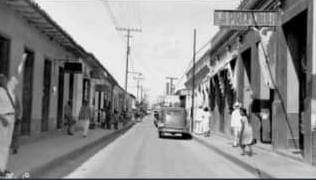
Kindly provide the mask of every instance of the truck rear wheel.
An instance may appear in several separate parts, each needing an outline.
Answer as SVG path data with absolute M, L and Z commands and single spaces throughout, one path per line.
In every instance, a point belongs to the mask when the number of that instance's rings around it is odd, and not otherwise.
M 158 132 L 159 138 L 163 138 L 162 132 Z
M 182 134 L 182 135 L 184 139 L 188 139 L 188 140 L 192 139 L 192 138 L 191 134 L 187 133 L 186 133 Z

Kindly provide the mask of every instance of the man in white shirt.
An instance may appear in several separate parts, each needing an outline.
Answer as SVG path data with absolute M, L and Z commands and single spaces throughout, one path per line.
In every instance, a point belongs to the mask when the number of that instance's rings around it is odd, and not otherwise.
M 27 58 L 27 54 L 23 54 L 22 59 L 17 68 L 14 75 L 13 74 L 8 81 L 8 77 L 3 74 L 0 74 L 0 177 L 9 177 L 13 174 L 6 170 L 6 168 L 9 157 L 11 143 L 14 130 L 15 123 L 16 117 L 21 118 L 21 112 L 16 112 L 16 95 L 15 90 L 17 86 L 24 70 L 24 65 Z M 15 141 L 17 141 L 16 139 L 15 137 Z
M 12 78 L 10 80 L 8 84 L 7 81 L 7 77 L 2 74 L 0 74 L 0 177 L 2 176 L 6 176 L 8 173 L 6 168 L 9 156 L 11 142 L 14 128 L 15 120 L 15 110 L 14 105 L 15 101 L 13 92 L 14 90 L 15 85 L 14 85 L 17 81 L 16 79 Z
M 231 127 L 233 131 L 234 139 L 233 143 L 233 147 L 237 147 L 238 146 L 240 131 L 241 133 L 241 125 L 242 127 L 241 121 L 240 108 L 242 107 L 241 103 L 237 102 L 236 102 L 233 107 L 234 109 L 232 113 L 231 120 Z

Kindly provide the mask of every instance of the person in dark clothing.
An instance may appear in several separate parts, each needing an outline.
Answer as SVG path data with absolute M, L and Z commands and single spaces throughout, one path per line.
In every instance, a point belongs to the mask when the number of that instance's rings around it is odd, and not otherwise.
M 72 112 L 72 104 L 71 100 L 68 100 L 67 104 L 65 106 L 64 110 L 65 124 L 67 127 L 67 131 L 68 135 L 73 135 L 73 125 L 75 124 L 75 120 L 73 119 Z
M 119 114 L 117 110 L 114 110 L 114 114 L 113 121 L 114 129 L 118 129 L 119 118 Z
M 106 127 L 107 129 L 111 129 L 111 117 L 112 119 L 111 114 L 111 110 L 110 106 L 111 108 L 110 103 L 106 108 Z

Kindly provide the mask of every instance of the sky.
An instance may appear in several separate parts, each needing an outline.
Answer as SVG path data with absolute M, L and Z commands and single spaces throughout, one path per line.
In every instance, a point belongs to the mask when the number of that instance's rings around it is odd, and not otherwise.
M 113 0 L 109 1 L 103 0 L 34 0 L 70 35 L 87 51 L 93 53 L 96 57 L 113 76 L 123 88 L 125 83 L 126 49 L 127 43 L 126 32 L 117 30 L 116 28 L 128 28 L 141 29 L 141 32 L 132 32 L 130 42 L 129 71 L 142 73 L 143 80 L 139 82 L 148 96 L 150 102 L 154 102 L 158 96 L 164 95 L 167 81 L 166 77 L 172 77 L 179 78 L 174 82 L 178 89 L 184 86 L 185 78 L 184 74 L 189 65 L 192 61 L 193 53 L 193 29 L 197 30 L 196 49 L 201 51 L 197 54 L 197 58 L 211 46 L 209 42 L 212 37 L 216 34 L 219 28 L 213 25 L 213 11 L 216 9 L 236 9 L 241 0 L 144 0 L 140 1 L 132 0 Z M 128 91 L 137 96 L 137 82 L 135 78 L 140 75 L 133 73 L 129 73 L 128 84 Z

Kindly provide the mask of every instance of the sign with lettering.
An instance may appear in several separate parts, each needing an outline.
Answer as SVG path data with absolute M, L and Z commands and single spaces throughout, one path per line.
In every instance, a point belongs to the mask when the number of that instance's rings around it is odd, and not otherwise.
M 280 13 L 276 11 L 266 11 L 244 10 L 215 10 L 214 13 L 214 25 L 225 27 L 235 27 L 239 28 L 253 26 L 265 27 L 269 27 L 280 26 L 281 22 L 280 17 Z
M 83 71 L 83 67 L 82 63 L 78 62 L 65 62 L 64 64 L 64 68 L 65 72 L 74 73 L 82 73 Z

